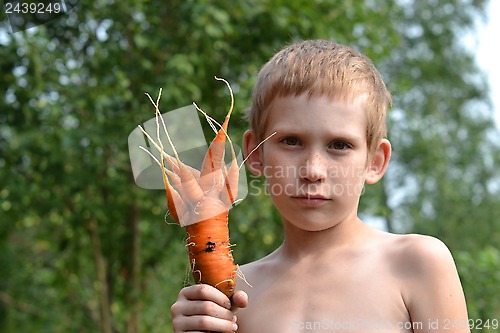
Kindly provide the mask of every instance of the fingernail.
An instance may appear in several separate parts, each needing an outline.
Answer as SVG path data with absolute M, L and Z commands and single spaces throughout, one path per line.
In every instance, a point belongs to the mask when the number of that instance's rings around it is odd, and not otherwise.
M 233 323 L 233 332 L 236 332 L 238 329 L 238 325 L 235 323 Z

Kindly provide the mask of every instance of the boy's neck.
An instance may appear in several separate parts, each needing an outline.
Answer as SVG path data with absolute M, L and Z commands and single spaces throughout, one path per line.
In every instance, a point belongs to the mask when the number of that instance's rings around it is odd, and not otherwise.
M 321 231 L 306 231 L 298 228 L 291 224 L 284 221 L 285 227 L 285 238 L 283 243 L 278 250 L 278 253 L 283 256 L 295 261 L 311 256 L 317 256 L 328 255 L 352 248 L 364 242 L 370 233 L 375 231 L 358 218 L 357 215 L 353 215 L 332 227 Z

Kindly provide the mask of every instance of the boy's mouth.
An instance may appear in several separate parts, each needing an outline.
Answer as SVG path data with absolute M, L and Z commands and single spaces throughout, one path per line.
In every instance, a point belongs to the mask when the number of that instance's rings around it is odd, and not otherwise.
M 326 203 L 332 199 L 330 199 L 320 194 L 316 194 L 304 193 L 306 194 L 301 194 L 294 196 L 291 197 L 302 204 L 317 206 L 315 205 L 320 205 Z
M 294 196 L 292 197 L 297 198 L 301 198 L 314 199 L 331 200 L 325 196 L 320 194 L 308 193 L 301 193 Z

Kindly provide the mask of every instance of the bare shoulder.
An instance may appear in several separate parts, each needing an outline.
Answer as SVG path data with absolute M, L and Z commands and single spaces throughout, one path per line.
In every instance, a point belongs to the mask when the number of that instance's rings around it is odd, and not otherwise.
M 241 266 L 240 267 L 241 271 L 246 274 L 250 274 L 254 272 L 254 271 L 258 271 L 264 269 L 265 269 L 266 266 L 270 265 L 273 260 L 274 254 L 275 253 L 271 253 L 271 254 L 256 260 L 252 262 L 247 263 Z
M 393 240 L 394 245 L 390 251 L 394 259 L 411 274 L 421 277 L 438 273 L 444 270 L 450 270 L 455 271 L 455 264 L 451 253 L 447 246 L 440 240 L 431 236 L 412 234 L 407 235 L 394 235 Z
M 272 279 L 272 275 L 276 268 L 279 264 L 277 259 L 274 253 L 271 254 L 252 262 L 243 265 L 239 267 L 241 274 L 239 274 L 239 283 L 240 288 L 248 293 L 253 293 L 256 288 L 259 289 L 259 286 L 265 286 L 268 279 Z M 249 288 L 255 289 L 253 291 Z
M 410 257 L 407 259 L 419 260 L 428 257 L 448 257 L 451 255 L 449 250 L 445 243 L 439 239 L 431 236 L 415 234 L 408 234 L 404 235 L 395 235 L 396 241 L 400 246 L 401 254 Z
M 394 245 L 390 251 L 394 259 L 392 263 L 392 270 L 398 277 L 401 282 L 401 295 L 412 319 L 416 321 L 435 320 L 441 323 L 463 323 L 467 321 L 467 313 L 465 299 L 458 274 L 452 254 L 446 245 L 440 240 L 434 237 L 419 235 L 394 235 L 393 239 Z M 468 332 L 467 326 L 460 327 L 456 332 Z

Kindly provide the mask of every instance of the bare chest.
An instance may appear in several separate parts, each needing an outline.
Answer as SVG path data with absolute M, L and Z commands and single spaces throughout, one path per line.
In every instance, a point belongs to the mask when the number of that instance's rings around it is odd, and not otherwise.
M 378 266 L 374 263 L 366 262 L 355 265 L 347 263 L 332 262 L 315 268 L 299 267 L 281 270 L 262 272 L 260 281 L 258 272 L 252 272 L 252 279 L 255 285 L 247 290 L 249 297 L 249 307 L 238 312 L 240 332 L 314 332 L 327 331 L 356 333 L 357 332 L 412 332 L 409 322 L 409 317 L 399 290 L 399 282 L 391 276 L 390 270 Z

